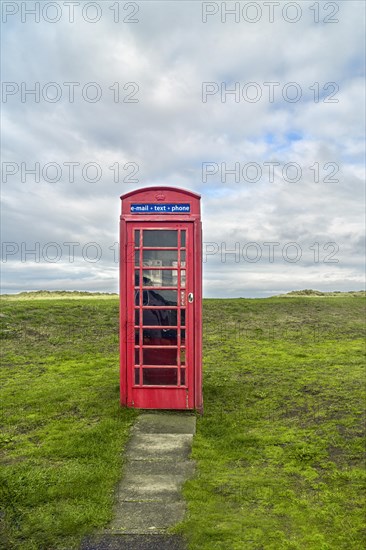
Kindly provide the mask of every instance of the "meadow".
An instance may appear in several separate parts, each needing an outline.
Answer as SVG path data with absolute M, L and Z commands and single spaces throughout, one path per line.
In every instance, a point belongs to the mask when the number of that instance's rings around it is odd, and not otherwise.
M 261 299 L 204 299 L 203 313 L 204 325 L 204 415 L 197 417 L 197 429 L 192 452 L 197 465 L 196 476 L 183 487 L 188 509 L 185 521 L 174 529 L 186 536 L 190 550 L 219 550 L 302 549 L 313 550 L 358 549 L 365 546 L 364 379 L 364 331 L 365 297 L 357 294 L 326 296 L 306 295 Z M 119 407 L 118 350 L 118 297 L 42 293 L 38 296 L 3 297 L 0 317 L 2 345 L 1 380 L 1 403 L 0 546 L 9 550 L 76 550 L 83 536 L 107 525 L 113 514 L 114 489 L 123 470 L 123 450 L 138 411 Z

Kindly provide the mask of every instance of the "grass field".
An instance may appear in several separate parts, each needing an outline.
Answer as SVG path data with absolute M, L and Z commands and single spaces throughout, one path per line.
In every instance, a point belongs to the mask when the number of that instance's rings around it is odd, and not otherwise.
M 188 539 L 191 550 L 330 549 L 358 549 L 365 546 L 364 497 L 365 482 L 364 457 L 364 298 L 351 295 L 335 297 L 298 297 L 204 301 L 204 416 L 198 419 L 192 455 L 197 462 L 197 476 L 183 488 L 189 510 L 184 523 L 178 528 Z M 118 369 L 118 299 L 114 297 L 63 297 L 11 298 L 2 300 L 1 437 L 1 546 L 8 549 L 70 550 L 76 548 L 83 535 L 103 526 L 111 519 L 114 487 L 120 475 L 123 459 L 122 450 L 137 412 L 119 408 Z

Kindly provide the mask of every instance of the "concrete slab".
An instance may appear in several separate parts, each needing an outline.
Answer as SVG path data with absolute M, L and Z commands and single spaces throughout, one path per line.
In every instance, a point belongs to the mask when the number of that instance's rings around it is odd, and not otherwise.
M 113 535 L 101 535 L 94 537 L 90 537 L 84 540 L 80 550 L 186 550 L 187 547 L 182 537 L 178 535 L 163 535 L 159 534 L 141 535 L 130 535 L 117 534 Z
M 138 418 L 138 419 L 134 429 L 136 432 L 149 433 L 191 434 L 195 434 L 196 426 L 196 418 L 194 415 L 183 413 L 171 413 L 161 414 L 145 413 Z
M 111 533 L 141 534 L 158 533 L 165 532 L 165 530 L 183 520 L 185 512 L 185 505 L 184 501 L 167 502 L 162 505 L 161 501 L 155 502 L 129 502 L 123 501 L 118 504 L 115 518 L 110 525 L 106 532 Z
M 127 447 L 126 454 L 126 458 L 131 460 L 183 460 L 189 457 L 191 450 L 193 435 L 187 434 L 146 434 L 137 432 L 132 437 Z
M 157 475 L 131 475 L 129 476 L 125 476 L 118 489 L 117 498 L 125 501 L 130 500 L 138 500 L 142 501 L 153 500 L 159 500 L 166 501 L 167 499 L 174 500 L 180 499 L 180 492 L 181 486 L 184 480 L 183 476 Z
M 134 460 L 130 459 L 125 465 L 124 472 L 124 479 L 137 475 L 161 475 L 176 476 L 179 478 L 187 479 L 194 474 L 195 466 L 195 462 L 192 460 L 170 460 L 166 461 L 162 460 Z

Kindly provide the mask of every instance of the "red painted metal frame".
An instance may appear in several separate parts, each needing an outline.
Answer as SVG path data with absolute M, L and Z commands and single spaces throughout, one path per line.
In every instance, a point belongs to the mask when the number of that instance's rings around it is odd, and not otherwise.
M 202 233 L 200 213 L 200 196 L 190 191 L 169 187 L 150 187 L 133 191 L 121 196 L 122 202 L 122 211 L 120 221 L 120 373 L 121 405 L 138 408 L 171 409 L 195 409 L 203 413 L 202 384 Z M 134 284 L 131 279 L 134 268 L 129 247 L 129 237 L 136 228 L 184 229 L 187 231 L 186 256 L 187 267 L 186 272 L 186 346 L 188 358 L 186 370 L 188 395 L 184 389 L 173 386 L 145 386 L 138 388 L 133 385 L 134 367 L 133 354 L 135 349 L 134 340 L 134 322 L 132 317 L 135 309 L 133 290 Z M 181 214 L 131 214 L 131 203 L 153 203 L 160 204 L 179 203 L 190 204 L 190 213 Z M 187 296 L 191 291 L 194 295 L 194 302 L 188 305 Z
M 179 286 L 180 278 L 179 274 L 182 270 L 186 271 L 185 298 L 183 307 L 178 304 L 177 312 L 185 308 L 186 343 L 185 348 L 187 350 L 186 371 L 188 386 L 180 387 L 175 385 L 155 386 L 143 386 L 134 384 L 134 354 L 136 347 L 135 342 L 131 342 L 127 347 L 127 404 L 137 408 L 192 409 L 194 397 L 194 372 L 193 368 L 194 360 L 194 333 L 186 328 L 194 325 L 193 304 L 188 304 L 186 299 L 189 288 L 193 289 L 193 233 L 192 222 L 183 223 L 170 220 L 162 222 L 142 222 L 136 221 L 127 223 L 127 250 L 129 250 L 129 244 L 132 244 L 133 255 L 128 252 L 128 256 L 133 261 L 127 261 L 127 326 L 134 329 L 138 326 L 135 325 L 134 314 L 137 308 L 141 316 L 144 307 L 135 305 L 134 291 L 135 287 L 134 236 L 134 231 L 139 229 L 162 230 L 186 230 L 186 267 L 182 269 L 178 266 L 173 270 L 177 272 L 177 287 L 178 295 L 181 289 Z M 141 338 L 142 322 L 140 317 L 139 324 L 140 339 L 138 349 L 142 348 Z M 161 271 L 165 269 L 171 271 L 170 267 L 149 268 L 148 271 L 154 270 Z M 180 317 L 178 314 L 177 319 L 178 335 L 180 326 Z M 143 286 L 140 279 L 140 296 Z M 160 328 L 149 325 L 145 328 Z M 140 360 L 140 372 L 143 365 Z M 141 267 L 137 269 L 141 274 Z M 144 308 L 150 310 L 151 306 Z M 165 310 L 173 308 L 164 307 Z M 177 351 L 180 347 L 178 342 Z

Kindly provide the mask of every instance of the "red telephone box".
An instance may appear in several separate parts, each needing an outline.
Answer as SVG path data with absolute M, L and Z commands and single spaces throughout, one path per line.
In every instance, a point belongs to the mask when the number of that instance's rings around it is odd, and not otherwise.
M 202 234 L 200 212 L 200 195 L 187 190 L 169 187 L 149 187 L 122 194 L 122 210 L 120 226 L 120 368 L 121 404 L 130 407 L 148 409 L 195 409 L 202 412 L 202 332 L 201 328 L 202 310 Z

